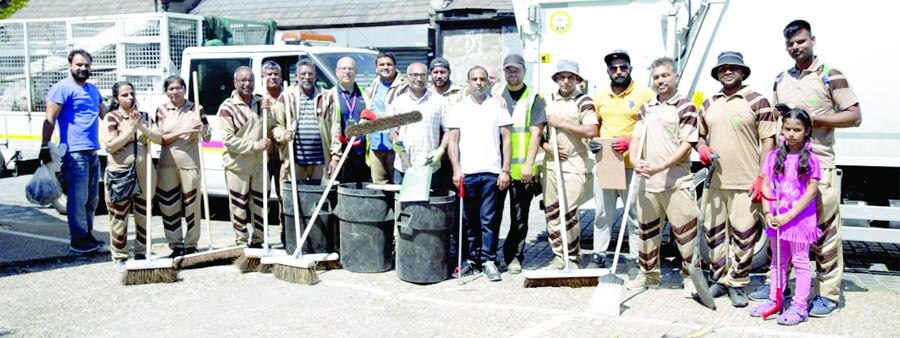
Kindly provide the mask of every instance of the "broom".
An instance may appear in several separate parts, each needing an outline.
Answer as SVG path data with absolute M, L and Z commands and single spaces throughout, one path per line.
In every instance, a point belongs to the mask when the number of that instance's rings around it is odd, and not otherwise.
M 598 279 L 598 284 L 592 296 L 592 300 L 589 312 L 599 313 L 611 316 L 619 316 L 620 312 L 621 294 L 624 281 L 615 275 L 625 231 L 627 224 L 627 216 L 630 210 L 631 205 L 636 198 L 638 183 L 641 178 L 636 171 L 633 171 L 629 188 L 629 192 L 625 202 L 624 210 L 619 232 L 612 266 L 607 274 Z M 642 155 L 646 137 L 647 128 L 645 125 L 642 130 L 637 153 L 632 155 L 639 159 Z
M 242 254 L 242 248 L 237 246 L 214 249 L 212 242 L 212 233 L 210 223 L 210 207 L 205 177 L 205 162 L 203 153 L 202 136 L 198 141 L 200 181 L 202 198 L 203 203 L 201 207 L 204 211 L 204 217 L 200 220 L 205 223 L 205 228 L 207 236 L 207 250 L 203 252 L 198 252 L 191 254 L 176 257 L 174 261 L 176 268 L 180 269 L 204 267 L 222 264 L 229 264 Z M 195 70 L 192 74 L 193 90 L 193 95 L 195 102 L 199 103 L 199 89 L 198 74 Z
M 717 310 L 715 302 L 711 293 L 704 274 L 699 265 L 699 247 L 695 245 L 694 252 L 691 266 L 688 269 L 689 276 L 695 288 L 697 296 L 704 306 L 712 310 Z M 700 210 L 700 214 L 705 216 L 705 212 L 708 208 L 709 200 L 708 194 L 711 180 L 713 174 L 717 168 L 718 154 L 712 152 L 711 157 L 711 163 L 708 169 L 704 184 L 704 193 Z M 699 235 L 704 226 L 700 225 L 697 230 Z M 704 219 L 703 224 L 710 220 Z
M 126 262 L 126 271 L 121 282 L 125 285 L 136 285 L 158 283 L 171 283 L 176 281 L 178 272 L 175 268 L 173 260 L 169 258 L 164 258 L 154 259 L 151 252 L 152 242 L 151 226 L 152 210 L 151 204 L 153 191 L 151 190 L 152 162 L 150 151 L 150 138 L 148 137 L 147 143 L 145 183 L 146 187 L 145 210 L 146 215 L 145 234 L 146 239 L 145 254 L 145 259 L 141 260 L 132 260 Z M 137 161 L 137 154 L 134 154 L 134 160 Z M 136 138 L 133 142 L 137 142 Z
M 318 278 L 315 268 L 319 261 L 327 262 L 337 260 L 340 256 L 336 253 L 303 255 L 302 246 L 307 238 L 318 216 L 339 173 L 357 138 L 368 133 L 389 129 L 421 121 L 422 117 L 421 112 L 415 110 L 411 112 L 380 118 L 370 122 L 357 124 L 347 127 L 345 134 L 351 137 L 347 144 L 335 169 L 332 173 L 318 202 L 301 236 L 299 234 L 299 222 L 295 220 L 296 247 L 292 256 L 266 257 L 274 263 L 273 273 L 276 278 L 293 283 L 304 284 L 314 284 L 318 282 Z M 296 174 L 291 167 L 292 174 L 293 184 L 296 184 Z M 294 194 L 295 210 L 299 207 L 296 204 L 296 194 Z M 290 162 L 293 166 L 293 157 Z
M 563 185 L 563 175 L 560 161 L 556 127 L 550 127 L 551 137 L 551 143 L 554 150 L 554 157 L 555 167 L 557 174 L 556 187 L 558 198 L 558 211 L 561 223 L 561 237 L 563 249 L 563 258 L 565 262 L 564 269 L 560 271 L 548 270 L 536 270 L 526 273 L 524 284 L 525 288 L 551 286 L 562 286 L 574 288 L 597 285 L 598 277 L 603 274 L 605 269 L 577 269 L 577 267 L 570 267 L 568 244 L 568 223 L 566 218 L 567 208 L 565 193 Z M 580 229 L 580 224 L 576 224 L 575 226 Z
M 782 281 L 781 266 L 780 262 L 781 258 L 780 251 L 781 251 L 780 234 L 780 226 L 775 228 L 776 232 L 775 244 L 776 250 L 776 266 L 775 275 L 778 277 L 774 280 L 776 284 L 776 302 L 775 306 L 763 312 L 762 318 L 765 320 L 772 315 L 781 311 L 783 304 L 783 289 L 786 284 L 786 281 Z M 772 211 L 773 216 L 777 216 L 780 202 L 780 197 L 779 190 L 776 183 L 775 185 L 773 181 L 773 186 L 775 190 L 775 207 Z
M 262 195 L 262 202 L 263 234 L 264 240 L 262 249 L 245 248 L 241 257 L 236 260 L 235 264 L 242 273 L 257 271 L 263 273 L 271 273 L 271 264 L 263 264 L 260 258 L 270 256 L 282 256 L 286 254 L 284 250 L 272 250 L 269 241 L 268 230 L 269 232 L 268 215 L 268 191 L 270 187 L 270 182 L 268 178 L 268 149 L 262 152 L 263 163 L 262 168 L 262 176 L 264 181 Z M 262 130 L 263 138 L 268 138 L 268 128 L 267 118 L 270 112 L 268 107 L 262 117 Z M 255 232 L 254 228 L 251 233 Z

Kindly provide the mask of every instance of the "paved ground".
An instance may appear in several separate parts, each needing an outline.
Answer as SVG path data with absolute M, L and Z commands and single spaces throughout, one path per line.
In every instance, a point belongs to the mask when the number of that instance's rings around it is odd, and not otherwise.
M 362 275 L 338 269 L 319 273 L 320 283 L 312 286 L 290 284 L 260 273 L 240 274 L 232 266 L 180 271 L 178 283 L 122 287 L 106 253 L 78 257 L 68 253 L 66 221 L 52 209 L 30 207 L 21 194 L 27 177 L 0 179 L 0 336 L 114 336 L 221 337 L 294 335 L 313 336 L 502 336 L 532 337 L 555 336 L 616 336 L 621 337 L 682 336 L 709 331 L 710 337 L 781 336 L 856 336 L 861 337 L 898 336 L 900 312 L 895 305 L 900 299 L 900 277 L 897 273 L 900 256 L 898 246 L 863 243 L 845 243 L 850 271 L 844 275 L 845 309 L 829 319 L 813 319 L 796 327 L 784 327 L 747 316 L 745 309 L 733 309 L 726 298 L 717 299 L 718 311 L 711 311 L 689 299 L 679 298 L 680 279 L 670 259 L 664 262 L 664 284 L 662 289 L 636 292 L 622 290 L 622 315 L 616 318 L 586 313 L 594 288 L 523 288 L 524 276 L 503 274 L 503 281 L 494 284 L 482 278 L 418 285 L 399 281 L 394 271 Z M 549 258 L 540 211 L 533 208 L 525 268 L 537 267 Z M 226 221 L 212 221 L 214 242 L 221 246 L 234 238 Z M 590 243 L 592 210 L 582 211 L 585 244 Z M 105 216 L 98 216 L 95 234 L 99 239 L 108 236 Z M 153 222 L 156 242 L 162 242 L 161 222 L 157 216 Z M 881 263 L 891 272 L 867 272 L 868 267 Z M 156 254 L 168 254 L 164 245 L 154 245 Z M 754 273 L 751 288 L 761 283 L 762 276 Z M 624 265 L 617 274 L 627 280 L 627 269 Z M 213 209 L 222 215 L 220 200 Z

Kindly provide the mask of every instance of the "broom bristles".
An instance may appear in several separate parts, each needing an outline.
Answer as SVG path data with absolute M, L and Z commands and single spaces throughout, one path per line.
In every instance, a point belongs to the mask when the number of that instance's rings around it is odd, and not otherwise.
M 149 269 L 128 270 L 124 275 L 122 281 L 123 285 L 137 285 L 159 283 L 172 283 L 176 281 L 178 272 L 175 268 L 151 268 Z
M 272 273 L 273 268 L 273 264 L 266 264 L 260 263 L 256 270 L 256 272 L 266 274 Z
M 241 255 L 240 257 L 235 260 L 234 264 L 238 269 L 242 273 L 246 273 L 253 272 L 257 270 L 260 264 L 260 258 L 256 257 L 249 257 L 245 255 Z
M 277 279 L 293 283 L 299 284 L 312 285 L 318 283 L 319 280 L 316 272 L 314 268 L 303 268 L 280 264 L 275 264 L 272 270 L 273 274 Z
M 181 256 L 175 259 L 175 266 L 180 269 L 199 268 L 227 264 L 231 264 L 243 253 L 243 247 L 234 247 L 230 248 L 209 250 L 205 252 L 201 252 L 188 255 Z
M 598 286 L 598 281 L 596 277 L 565 277 L 563 278 L 552 278 L 532 279 L 526 278 L 524 281 L 524 287 L 528 288 L 545 287 L 567 287 L 574 288 Z

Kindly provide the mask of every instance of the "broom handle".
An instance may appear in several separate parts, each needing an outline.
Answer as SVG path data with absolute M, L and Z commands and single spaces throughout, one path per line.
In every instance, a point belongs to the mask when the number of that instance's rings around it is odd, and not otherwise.
M 464 178 L 462 175 L 459 180 L 459 195 L 460 205 L 459 224 L 458 247 L 458 254 L 457 277 L 458 281 L 462 276 L 462 250 L 463 220 L 463 216 L 465 211 L 464 206 Z
M 300 248 L 299 244 L 301 239 L 300 228 L 300 216 L 297 193 L 297 181 L 295 167 L 295 157 L 293 145 L 293 140 L 291 140 L 288 146 L 290 175 L 291 179 L 293 215 L 295 239 L 295 243 L 298 243 L 298 247 L 294 250 L 299 252 Z M 296 128 L 296 119 L 292 122 L 288 117 L 288 108 L 294 113 L 294 117 L 300 112 L 293 112 L 294 107 L 289 94 L 285 96 L 285 119 L 289 128 Z M 288 84 L 285 80 L 283 84 L 284 88 L 288 88 Z
M 266 252 L 270 252 L 270 247 L 268 241 L 268 191 L 270 187 L 270 181 L 268 175 L 268 149 L 264 149 L 262 156 L 263 160 L 262 173 L 263 182 L 262 201 L 263 234 L 264 240 L 263 244 Z M 262 139 L 268 139 L 268 116 L 271 108 L 266 108 L 263 113 L 262 120 Z
M 625 205 L 617 241 L 613 262 L 610 271 L 611 274 L 615 274 L 619 258 L 625 230 L 627 226 L 627 221 L 631 205 L 636 198 L 637 190 L 637 184 L 641 177 L 633 170 Z M 647 126 L 644 125 L 640 135 L 641 135 L 639 142 L 638 150 L 636 154 L 631 154 L 639 159 L 642 155 L 646 137 L 647 130 Z
M 551 144 L 553 148 L 555 169 L 557 174 L 556 185 L 558 200 L 558 208 L 559 218 L 561 222 L 561 234 L 563 250 L 563 255 L 565 263 L 564 271 L 569 271 L 569 255 L 567 227 L 565 195 L 562 174 L 557 136 L 557 131 L 555 127 L 550 126 L 551 136 Z
M 150 226 L 152 214 L 152 208 L 151 203 L 153 194 L 151 181 L 152 169 L 151 144 L 149 135 L 147 135 L 147 139 L 146 146 L 147 148 L 145 162 L 146 160 L 146 170 L 145 183 L 146 187 L 145 206 L 145 259 L 151 259 L 151 252 L 152 240 Z M 149 126 L 149 112 L 148 114 L 148 128 Z M 137 154 L 135 154 L 135 159 L 137 158 Z M 136 138 L 134 142 L 138 142 Z
M 205 163 L 203 151 L 202 136 L 198 135 L 198 146 L 200 174 L 200 188 L 203 201 L 201 207 L 204 211 L 204 217 L 200 219 L 204 222 L 206 232 L 209 251 L 213 248 L 210 222 L 208 192 L 205 177 Z M 193 94 L 195 105 L 200 103 L 199 90 L 198 71 L 192 72 Z M 199 109 L 198 111 L 198 118 L 199 116 Z
M 307 238 L 320 211 L 328 197 L 330 190 L 334 183 L 340 171 L 348 156 L 357 137 L 353 135 L 348 142 L 339 161 L 326 186 L 317 204 L 317 205 L 308 222 L 302 236 L 297 243 L 297 247 L 294 254 L 295 258 L 298 258 L 302 256 L 300 249 L 303 243 Z

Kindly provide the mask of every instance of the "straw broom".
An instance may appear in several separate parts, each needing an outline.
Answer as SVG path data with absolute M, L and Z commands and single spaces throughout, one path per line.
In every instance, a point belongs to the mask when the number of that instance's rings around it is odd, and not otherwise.
M 210 207 L 205 177 L 205 162 L 203 153 L 202 136 L 198 141 L 200 181 L 202 198 L 203 203 L 201 207 L 204 211 L 204 217 L 200 220 L 204 223 L 207 236 L 207 250 L 205 251 L 176 257 L 174 263 L 177 268 L 181 269 L 205 267 L 224 264 L 231 264 L 235 259 L 241 255 L 243 248 L 239 246 L 235 246 L 222 248 L 213 248 L 210 221 Z M 200 101 L 199 92 L 198 74 L 195 70 L 192 74 L 193 90 L 193 96 L 197 105 Z
M 126 262 L 126 271 L 121 282 L 125 285 L 136 285 L 158 283 L 171 283 L 177 281 L 177 270 L 175 269 L 173 259 L 165 258 L 154 259 L 151 252 L 152 242 L 151 222 L 152 216 L 152 206 L 151 204 L 153 193 L 151 182 L 152 170 L 152 160 L 150 152 L 150 138 L 147 136 L 146 170 L 145 183 L 146 187 L 145 210 L 146 215 L 145 234 L 146 239 L 145 254 L 145 260 L 134 260 Z M 137 161 L 137 154 L 134 154 L 134 160 Z M 137 142 L 136 138 L 133 142 Z

